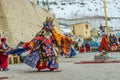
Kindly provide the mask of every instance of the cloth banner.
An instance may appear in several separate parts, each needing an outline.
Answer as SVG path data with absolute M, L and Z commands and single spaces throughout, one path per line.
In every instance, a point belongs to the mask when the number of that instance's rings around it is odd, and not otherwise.
M 26 52 L 26 49 L 24 48 L 17 48 L 19 49 L 14 49 L 4 53 L 4 55 L 13 54 L 17 54 L 19 56 L 24 52 Z
M 51 60 L 49 64 L 50 66 L 50 68 L 58 68 L 59 66 L 59 64 L 58 63 L 54 63 L 54 60 Z
M 33 53 L 28 55 L 24 61 L 24 63 L 28 65 L 33 68 L 35 68 L 38 62 L 39 58 L 38 52 L 33 52 Z

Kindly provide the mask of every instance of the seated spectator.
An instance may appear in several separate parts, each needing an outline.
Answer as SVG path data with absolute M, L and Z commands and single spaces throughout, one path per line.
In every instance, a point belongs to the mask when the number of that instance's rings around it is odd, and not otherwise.
M 15 47 L 18 49 L 23 48 L 24 42 L 20 41 L 22 42 L 18 42 L 20 43 Z M 21 55 L 20 56 L 20 61 L 23 62 L 25 57 Z
M 83 53 L 84 51 L 84 46 L 82 45 L 79 50 L 80 53 Z
M 87 41 L 85 45 L 86 51 L 86 52 L 90 52 L 90 45 Z
M 18 48 L 23 48 L 24 42 L 19 42 L 19 44 L 15 47 Z
M 117 51 L 117 46 L 114 42 L 111 48 L 111 51 Z

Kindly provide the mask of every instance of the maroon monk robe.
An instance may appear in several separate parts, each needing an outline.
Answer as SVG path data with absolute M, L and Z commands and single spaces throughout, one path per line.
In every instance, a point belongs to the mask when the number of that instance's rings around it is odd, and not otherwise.
M 4 68 L 3 69 L 8 67 L 8 55 L 4 55 L 4 52 L 2 51 L 0 51 L 0 68 Z M 4 50 L 2 48 L 2 43 L 0 46 L 0 49 Z

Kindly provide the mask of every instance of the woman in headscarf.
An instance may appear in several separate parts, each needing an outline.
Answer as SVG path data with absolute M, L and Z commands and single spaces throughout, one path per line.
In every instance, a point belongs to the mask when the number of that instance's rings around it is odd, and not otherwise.
M 4 55 L 4 52 L 6 52 L 11 49 L 13 49 L 9 47 L 6 42 L 6 38 L 1 38 L 0 51 L 0 70 L 6 71 L 10 70 L 8 68 L 8 55 Z

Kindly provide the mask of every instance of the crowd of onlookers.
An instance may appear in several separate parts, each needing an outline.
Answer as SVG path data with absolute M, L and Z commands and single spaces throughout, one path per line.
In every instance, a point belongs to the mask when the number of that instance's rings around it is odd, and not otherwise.
M 115 51 L 119 50 L 120 37 L 118 37 L 118 36 L 114 34 L 112 36 L 110 33 L 109 38 L 109 43 L 111 50 L 111 51 Z
M 108 44 L 110 48 L 110 51 L 119 51 L 120 50 L 119 47 L 120 41 L 120 37 L 118 37 L 118 36 L 114 34 L 110 34 L 109 37 Z M 92 47 L 91 48 L 90 43 L 86 42 L 86 44 L 79 47 L 78 45 L 78 48 L 80 49 L 78 49 L 80 53 L 86 52 L 90 52 L 90 51 Z M 107 37 L 106 38 L 107 40 Z

